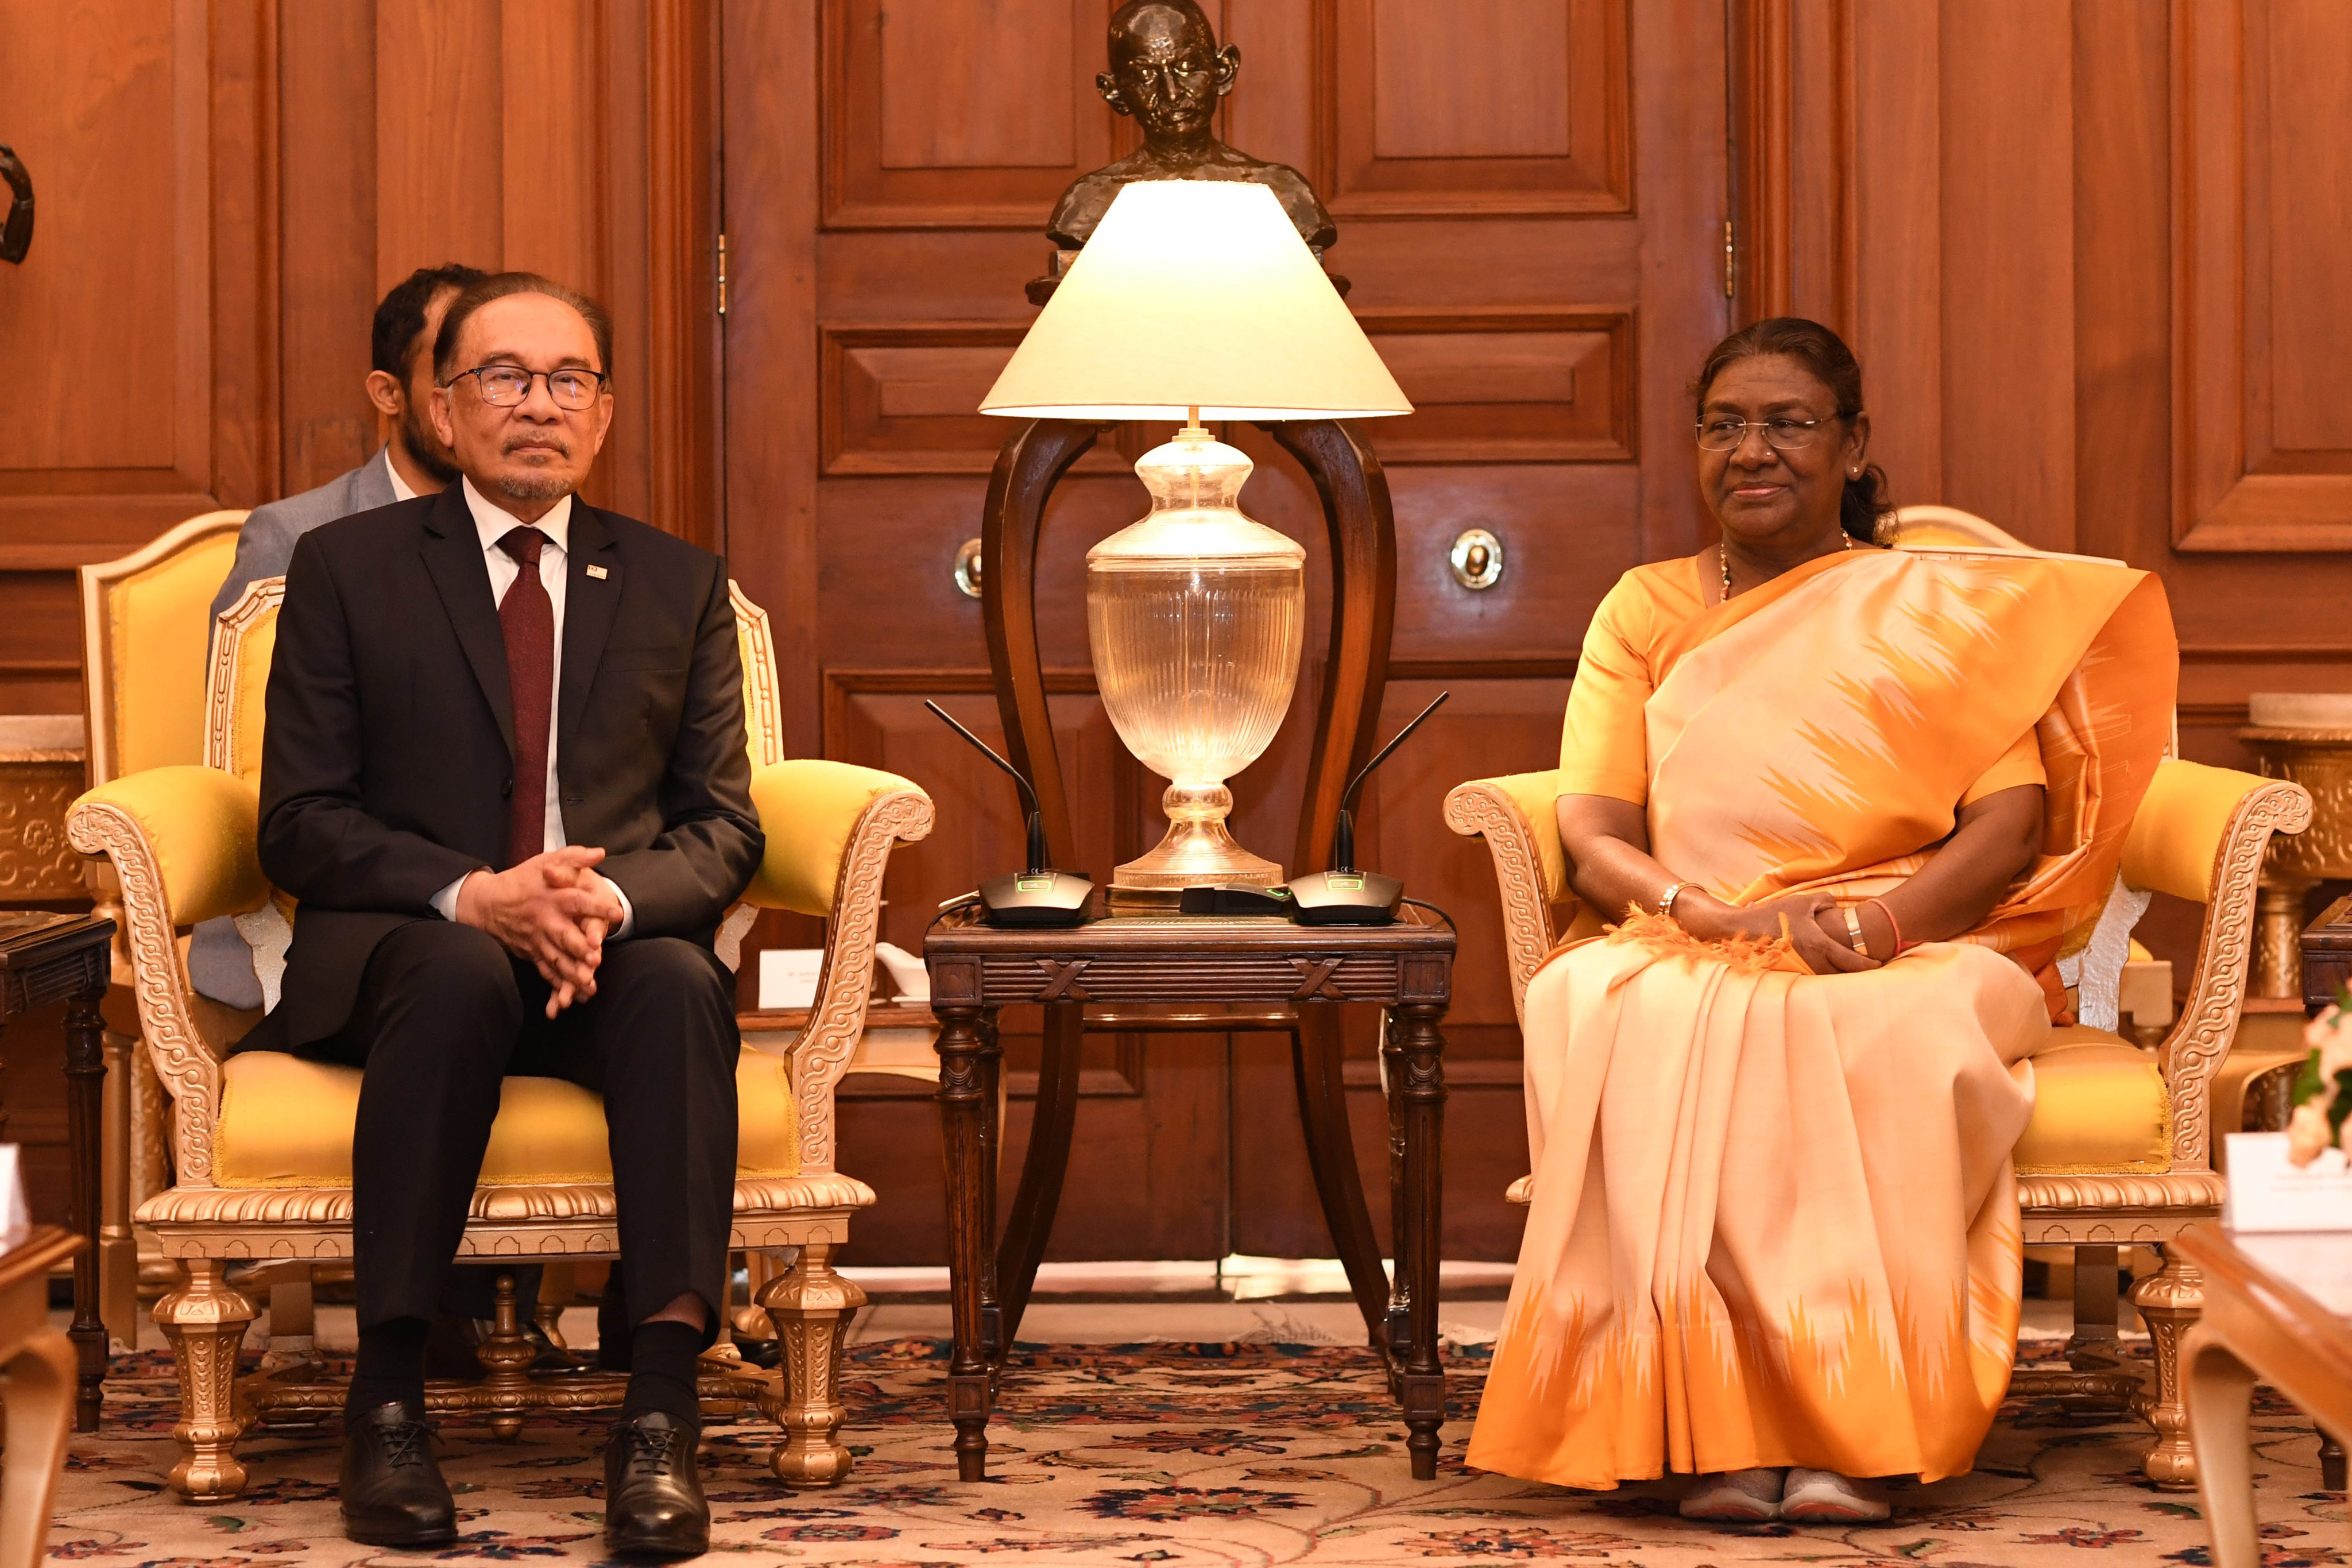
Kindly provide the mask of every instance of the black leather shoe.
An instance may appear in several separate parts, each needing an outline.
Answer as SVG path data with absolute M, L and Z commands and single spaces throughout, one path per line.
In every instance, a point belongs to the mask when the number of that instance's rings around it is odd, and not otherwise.
M 451 1544 L 457 1537 L 454 1500 L 431 1453 L 431 1434 L 418 1408 L 394 1401 L 360 1413 L 347 1413 L 340 1479 L 340 1497 L 346 1534 L 354 1542 L 388 1547 L 430 1547 Z
M 607 1544 L 617 1553 L 678 1558 L 698 1555 L 709 1550 L 709 1512 L 696 1465 L 697 1431 L 657 1410 L 625 1418 L 614 1427 L 604 1455 Z

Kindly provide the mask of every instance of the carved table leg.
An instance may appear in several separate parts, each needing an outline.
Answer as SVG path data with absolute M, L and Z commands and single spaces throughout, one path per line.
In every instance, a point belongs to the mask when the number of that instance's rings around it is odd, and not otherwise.
M 1309 1162 L 1323 1214 L 1375 1349 L 1382 1349 L 1389 1284 L 1361 1186 L 1348 1116 L 1343 1074 L 1344 1044 L 1337 1009 L 1317 1005 L 1301 1008 L 1298 1025 L 1291 1033 L 1295 1085 Z
M 1382 1347 L 1389 1364 L 1392 1394 L 1400 1394 L 1395 1376 L 1408 1348 L 1412 1282 L 1402 1263 L 1407 1254 L 1405 1237 L 1405 1119 L 1402 1091 L 1406 1072 L 1401 1015 L 1391 1009 L 1383 1019 L 1381 1036 L 1381 1082 L 1387 1126 L 1391 1256 L 1398 1260 L 1390 1286 L 1385 1337 Z
M 1055 1220 L 1073 1141 L 1083 1049 L 1083 1003 L 1055 1002 L 1045 1005 L 1039 1082 L 1023 1170 L 997 1260 L 997 1285 L 1002 1338 L 1007 1344 L 1017 1333 Z
M 1403 1178 L 1405 1223 L 1396 1274 L 1410 1281 L 1410 1349 L 1399 1380 L 1413 1479 L 1433 1480 L 1446 1403 L 1443 1368 L 1438 1351 L 1438 1292 L 1440 1244 L 1443 1111 L 1447 1093 L 1443 1074 L 1443 1038 L 1437 1023 L 1443 1009 L 1431 1003 L 1408 1003 L 1396 1009 L 1402 1022 L 1403 1077 L 1391 1091 L 1403 1105 L 1404 1138 Z
M 99 1314 L 112 1341 L 127 1352 L 136 1351 L 139 1260 L 137 1242 L 131 1218 L 134 1207 L 133 1107 L 138 1093 L 136 1039 L 110 1030 L 104 1037 L 105 1065 L 101 1105 L 103 1153 L 100 1226 Z
M 108 1333 L 99 1314 L 100 1205 L 101 1193 L 102 1103 L 105 1071 L 104 1022 L 100 1008 L 105 989 L 103 983 L 75 995 L 67 1004 L 65 1036 L 72 1228 L 88 1242 L 74 1262 L 74 1316 L 68 1333 L 79 1357 L 79 1380 L 76 1427 L 79 1432 L 98 1430 L 108 1356 Z
M 993 1260 L 993 1183 L 982 1122 L 992 1093 L 989 1060 L 1000 1050 L 979 1006 L 939 1000 L 936 983 L 933 1010 L 941 1027 L 935 1045 L 941 1063 L 938 1096 L 942 1111 L 944 1176 L 947 1197 L 953 1344 L 948 1383 L 960 1480 L 977 1481 L 985 1478 L 986 1428 L 992 1406 L 991 1370 L 984 1350 L 983 1302 Z
M 2186 1490 L 2197 1485 L 2197 1458 L 2189 1438 L 2181 1385 L 2180 1347 L 2183 1334 L 2201 1313 L 2203 1293 L 2201 1273 L 2168 1246 L 2161 1271 L 2139 1281 L 2133 1298 L 2149 1331 L 2156 1366 L 2155 1389 L 2134 1402 L 2138 1412 L 2155 1429 L 2158 1439 L 2146 1457 L 2143 1472 L 2159 1490 Z
M 763 1411 L 783 1429 L 784 1439 L 770 1458 L 772 1472 L 788 1486 L 806 1488 L 838 1484 L 849 1472 L 853 1456 L 837 1438 L 845 1413 L 839 1388 L 842 1360 L 849 1323 L 867 1295 L 833 1268 L 834 1242 L 812 1242 L 803 1246 L 791 1270 L 766 1283 L 757 1301 L 777 1328 L 782 1355 L 778 1375 L 765 1382 L 758 1400 Z
M 2204 1328 L 2191 1325 L 2176 1348 L 2185 1380 L 2185 1418 L 2198 1455 L 2197 1486 L 2217 1568 L 2255 1568 L 2261 1556 L 2254 1504 L 2249 1418 L 2254 1374 Z
M 251 1300 L 224 1281 L 221 1261 L 210 1259 L 185 1260 L 186 1283 L 157 1302 L 153 1315 L 173 1349 L 181 1393 L 180 1418 L 173 1432 L 182 1456 L 168 1478 L 173 1490 L 191 1502 L 217 1503 L 234 1500 L 246 1483 L 247 1472 L 233 1452 L 245 1423 L 236 1388 L 238 1354 L 243 1337 L 256 1312 Z
M 2303 998 L 2303 969 L 2300 942 L 2305 897 L 2314 883 L 2311 879 L 2292 875 L 2266 866 L 2260 880 L 2250 994 L 2258 998 Z

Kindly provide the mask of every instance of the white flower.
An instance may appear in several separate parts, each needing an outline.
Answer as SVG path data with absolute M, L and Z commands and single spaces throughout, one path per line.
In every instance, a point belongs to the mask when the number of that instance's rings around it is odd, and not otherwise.
M 2332 1006 L 2307 1024 L 2304 1036 L 2306 1047 L 2320 1053 L 2320 1075 L 2331 1093 L 2336 1087 L 2335 1076 L 2337 1071 L 2352 1068 L 2352 1019 L 2347 1019 L 2341 1009 Z
M 2294 1108 L 2286 1130 L 2289 1140 L 2289 1158 L 2297 1166 L 2306 1166 L 2333 1142 L 2326 1112 L 2323 1102 L 2315 1098 Z

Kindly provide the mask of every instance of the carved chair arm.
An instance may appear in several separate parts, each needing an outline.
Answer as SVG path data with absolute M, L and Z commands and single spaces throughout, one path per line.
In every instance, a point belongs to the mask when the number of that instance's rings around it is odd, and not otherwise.
M 744 899 L 756 905 L 826 917 L 827 935 L 814 1004 L 792 1054 L 793 1084 L 800 1122 L 800 1163 L 803 1176 L 832 1171 L 835 1150 L 834 1093 L 863 1032 L 873 973 L 884 873 L 896 843 L 924 839 L 934 825 L 934 804 L 919 788 L 896 775 L 825 760 L 792 759 L 756 769 L 751 790 L 767 832 L 766 857 Z
M 219 1103 L 219 1064 L 199 1023 L 176 944 L 176 930 L 213 917 L 258 908 L 268 894 L 256 852 L 257 796 L 252 786 L 226 772 L 196 766 L 173 766 L 125 776 L 91 789 L 74 803 L 67 818 L 68 838 L 79 852 L 106 856 L 121 886 L 124 940 L 141 1024 L 157 1075 L 173 1098 L 172 1134 L 176 1171 L 184 1185 L 210 1185 L 211 1128 Z
M 1485 836 L 1494 862 L 1501 901 L 1515 1009 L 1521 1012 L 1528 983 L 1559 937 L 1554 906 L 1573 902 L 1552 806 L 1557 795 L 1555 769 L 1466 782 L 1449 792 L 1444 810 L 1447 826 L 1462 836 Z
M 2271 834 L 2300 832 L 2312 821 L 2312 801 L 2305 789 L 2294 783 L 2231 772 L 2223 779 L 2203 779 L 2206 787 L 2241 791 L 2212 855 L 2205 918 L 2186 1001 L 2160 1051 L 2173 1124 L 2172 1167 L 2175 1171 L 2211 1169 L 2213 1132 L 2210 1112 L 2212 1080 L 2234 1037 L 2247 990 L 2258 880 Z M 2227 770 L 2200 768 L 2200 775 L 2221 775 Z M 2130 879 L 2132 852 L 2126 848 L 2126 878 Z M 2167 768 L 2196 766 L 2168 762 Z

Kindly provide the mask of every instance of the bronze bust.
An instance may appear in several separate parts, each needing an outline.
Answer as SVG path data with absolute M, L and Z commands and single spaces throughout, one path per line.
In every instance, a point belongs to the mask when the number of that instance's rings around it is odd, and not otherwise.
M 1066 190 L 1048 225 L 1048 236 L 1057 247 L 1072 252 L 1083 246 L 1124 183 L 1156 180 L 1217 180 L 1258 183 L 1272 189 L 1307 245 L 1318 253 L 1336 241 L 1336 226 L 1306 178 L 1289 166 L 1253 159 L 1213 137 L 1211 128 L 1218 100 L 1233 89 L 1241 59 L 1237 47 L 1218 46 L 1211 25 L 1195 0 L 1129 0 L 1113 14 L 1108 33 L 1111 70 L 1096 78 L 1103 97 L 1118 113 L 1135 116 L 1145 136 L 1142 149 L 1079 178 Z

